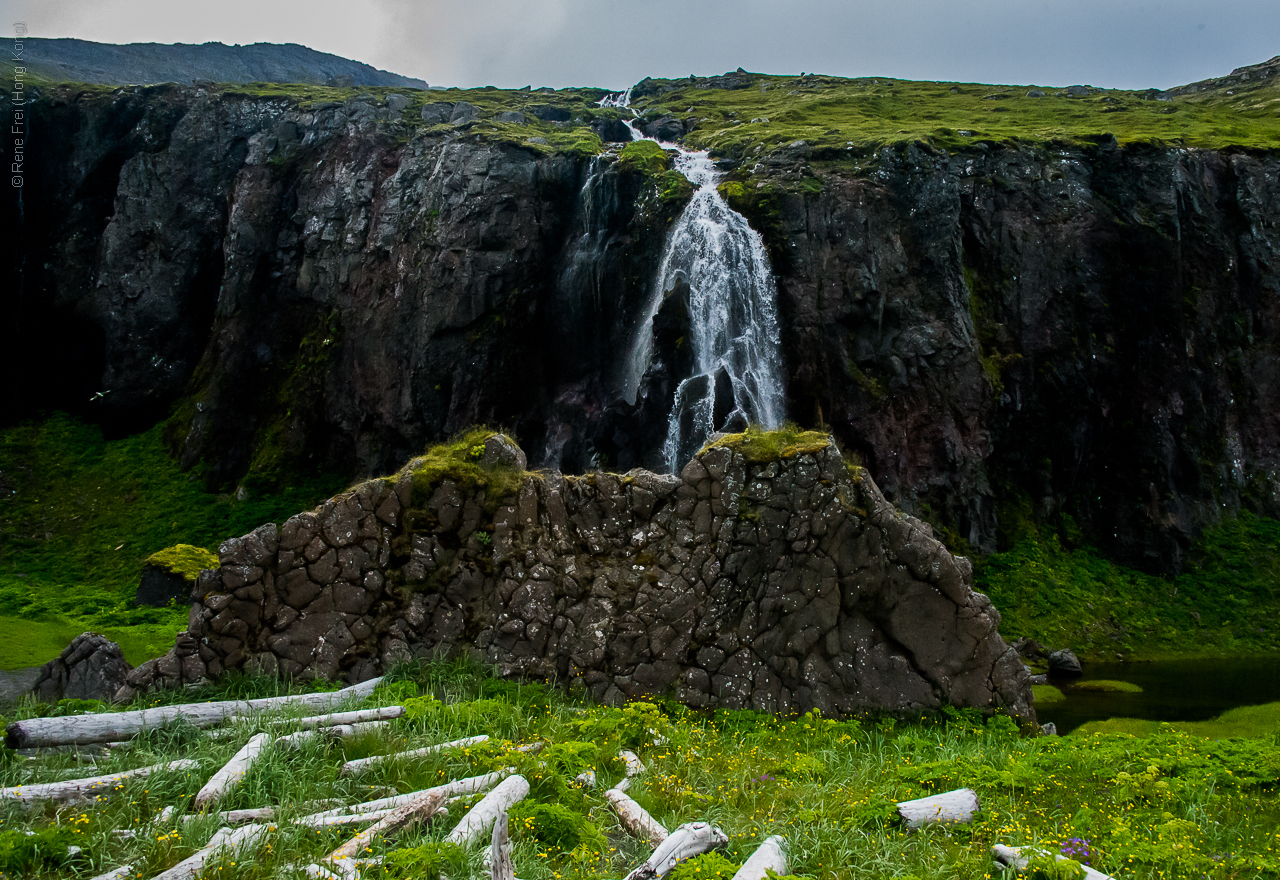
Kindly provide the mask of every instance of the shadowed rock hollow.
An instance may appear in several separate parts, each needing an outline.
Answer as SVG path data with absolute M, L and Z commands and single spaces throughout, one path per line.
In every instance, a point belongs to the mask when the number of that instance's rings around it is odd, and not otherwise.
M 1000 616 L 985 595 L 973 591 L 970 561 L 950 554 L 926 525 L 888 504 L 865 470 L 848 466 L 830 438 L 810 432 L 777 440 L 777 435 L 730 435 L 700 452 L 677 477 L 642 471 L 580 476 L 523 472 L 524 455 L 499 434 L 457 443 L 445 468 L 436 452 L 410 462 L 397 476 L 365 482 L 315 509 L 222 544 L 219 568 L 200 574 L 188 626 L 171 653 L 136 669 L 120 697 L 145 689 L 181 686 L 237 668 L 302 678 L 366 680 L 403 659 L 471 649 L 509 675 L 555 679 L 609 702 L 672 690 L 688 705 L 842 715 L 864 709 L 913 710 L 955 704 L 1032 715 L 1028 673 L 997 632 Z

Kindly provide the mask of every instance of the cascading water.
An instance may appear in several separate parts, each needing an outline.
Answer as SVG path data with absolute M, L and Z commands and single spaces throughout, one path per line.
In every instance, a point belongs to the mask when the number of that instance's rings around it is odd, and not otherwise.
M 653 322 L 669 292 L 682 280 L 688 285 L 690 332 L 695 374 L 679 383 L 669 419 L 663 454 L 667 469 L 673 473 L 694 454 L 714 432 L 727 429 L 742 430 L 750 423 L 776 429 L 785 417 L 781 357 L 773 275 L 762 238 L 739 213 L 733 210 L 716 190 L 720 175 L 706 152 L 693 152 L 665 142 L 662 147 L 677 151 L 676 167 L 696 188 L 695 194 L 677 221 L 668 238 L 647 309 L 624 371 L 623 395 L 634 404 L 642 378 L 653 356 Z M 625 107 L 629 92 L 608 106 Z M 633 125 L 628 124 L 635 139 L 642 137 Z

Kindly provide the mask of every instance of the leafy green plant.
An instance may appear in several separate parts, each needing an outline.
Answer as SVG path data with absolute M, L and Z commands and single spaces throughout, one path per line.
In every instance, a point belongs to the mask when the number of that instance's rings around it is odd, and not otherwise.
M 731 880 L 742 865 L 732 861 L 719 852 L 712 851 L 684 861 L 677 864 L 670 874 L 671 880 Z

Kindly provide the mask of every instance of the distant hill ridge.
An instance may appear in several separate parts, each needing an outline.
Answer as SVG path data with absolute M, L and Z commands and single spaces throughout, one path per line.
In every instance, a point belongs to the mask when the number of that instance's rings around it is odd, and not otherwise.
M 294 44 L 259 43 L 231 46 L 216 42 L 200 44 L 160 44 L 156 43 L 108 44 L 68 38 L 34 38 L 25 40 L 25 56 L 31 73 L 53 80 L 108 84 L 189 83 L 195 79 L 222 82 L 270 82 L 413 88 L 427 88 L 425 81 L 384 71 L 359 62 Z

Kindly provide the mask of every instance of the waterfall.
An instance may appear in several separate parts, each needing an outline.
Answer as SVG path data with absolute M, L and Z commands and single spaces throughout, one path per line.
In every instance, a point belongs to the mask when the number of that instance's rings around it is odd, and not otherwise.
M 775 283 L 762 237 L 725 201 L 716 188 L 721 176 L 706 152 L 693 152 L 665 142 L 662 147 L 677 151 L 676 167 L 697 189 L 668 236 L 650 299 L 625 366 L 622 391 L 628 402 L 635 402 L 643 375 L 652 360 L 653 322 L 668 292 L 681 280 L 689 285 L 690 334 L 695 374 L 679 383 L 669 418 L 663 453 L 667 470 L 673 472 L 696 453 L 714 432 L 727 429 L 741 431 L 750 423 L 776 429 L 785 417 Z M 634 138 L 640 139 L 639 131 L 629 124 Z

